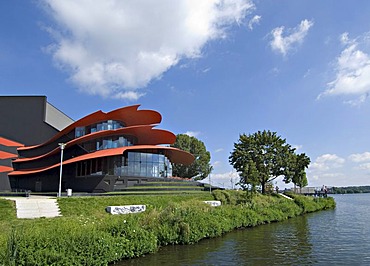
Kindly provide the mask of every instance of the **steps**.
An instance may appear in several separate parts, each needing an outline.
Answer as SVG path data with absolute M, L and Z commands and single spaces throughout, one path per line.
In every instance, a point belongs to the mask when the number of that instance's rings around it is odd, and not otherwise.
M 279 195 L 287 199 L 292 200 L 294 199 L 282 193 L 278 193 Z
M 60 210 L 57 202 L 56 198 L 47 197 L 43 196 L 32 196 L 28 197 L 9 197 L 5 199 L 16 201 L 17 218 L 24 219 L 31 219 L 44 217 L 49 218 L 61 216 Z
M 194 181 L 171 180 L 164 180 L 162 179 L 157 181 L 153 180 L 137 184 L 127 187 L 115 187 L 115 191 L 123 191 L 127 192 L 131 191 L 131 192 L 135 191 L 145 192 L 145 191 L 149 192 L 172 191 L 176 192 L 183 191 L 183 192 L 190 191 L 204 191 L 204 184 Z

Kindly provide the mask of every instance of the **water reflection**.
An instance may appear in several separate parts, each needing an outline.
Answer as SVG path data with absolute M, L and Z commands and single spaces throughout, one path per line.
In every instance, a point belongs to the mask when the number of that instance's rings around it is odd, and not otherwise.
M 301 265 L 314 260 L 311 250 L 312 246 L 309 242 L 309 231 L 306 216 L 294 218 L 295 222 L 287 221 L 269 224 L 257 227 L 234 231 L 227 234 L 222 237 L 212 239 L 204 240 L 195 245 L 190 245 L 180 246 L 180 245 L 164 247 L 157 253 L 141 258 L 123 261 L 118 265 L 265 265 L 269 264 L 284 265 Z

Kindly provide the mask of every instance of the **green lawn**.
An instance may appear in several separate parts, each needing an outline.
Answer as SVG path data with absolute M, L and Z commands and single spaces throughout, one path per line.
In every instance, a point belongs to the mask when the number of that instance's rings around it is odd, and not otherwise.
M 57 199 L 63 216 L 54 218 L 26 219 L 16 219 L 14 202 L 0 199 L 0 265 L 106 265 L 122 259 L 135 257 L 156 251 L 160 246 L 178 244 L 189 244 L 197 242 L 202 239 L 219 236 L 236 228 L 250 227 L 266 223 L 284 220 L 308 212 L 336 207 L 333 198 L 322 199 L 314 199 L 310 197 L 294 196 L 295 200 L 289 200 L 275 195 L 269 196 L 256 194 L 252 197 L 244 192 L 217 190 L 211 194 L 207 192 L 173 194 L 165 195 L 131 195 L 115 196 L 65 197 Z M 127 205 L 145 204 L 148 209 L 142 213 L 130 215 L 111 215 L 105 212 L 106 206 Z M 215 208 L 201 202 L 214 199 L 222 201 L 222 206 Z

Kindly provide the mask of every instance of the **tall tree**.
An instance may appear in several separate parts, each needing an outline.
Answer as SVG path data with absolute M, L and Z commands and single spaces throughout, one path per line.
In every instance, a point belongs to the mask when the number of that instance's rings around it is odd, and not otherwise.
M 262 193 L 265 193 L 266 184 L 277 178 L 279 176 L 285 175 L 287 171 L 289 160 L 294 153 L 294 149 L 283 139 L 274 132 L 264 130 L 248 135 L 244 134 L 240 135 L 239 141 L 234 144 L 234 148 L 229 158 L 229 161 L 240 174 L 241 178 L 241 182 L 252 185 L 257 184 L 261 185 Z M 286 174 L 285 182 L 289 181 L 290 176 Z
M 310 163 L 310 159 L 306 154 L 302 153 L 300 154 L 293 154 L 290 159 L 289 164 L 289 166 L 286 173 L 286 182 L 292 181 L 294 185 L 295 185 L 301 188 L 308 185 L 308 183 L 305 170 L 308 166 Z
M 211 157 L 209 152 L 207 151 L 204 143 L 196 138 L 185 134 L 178 134 L 175 143 L 171 146 L 188 152 L 194 155 L 195 159 L 191 165 L 187 166 L 180 164 L 173 164 L 173 174 L 180 177 L 185 178 L 193 178 L 196 180 L 201 180 L 206 178 L 210 173 L 212 169 L 210 162 Z

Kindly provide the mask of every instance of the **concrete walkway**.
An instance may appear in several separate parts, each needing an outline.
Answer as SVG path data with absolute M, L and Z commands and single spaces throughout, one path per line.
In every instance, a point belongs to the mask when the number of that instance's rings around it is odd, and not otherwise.
M 43 217 L 50 218 L 54 217 L 61 216 L 60 210 L 57 202 L 56 198 L 49 197 L 45 196 L 31 196 L 29 197 L 6 197 L 6 199 L 15 201 L 16 203 L 17 214 L 17 218 L 26 218 L 30 219 Z
M 287 196 L 286 195 L 282 193 L 278 193 L 279 195 L 287 199 L 293 200 L 291 197 Z

